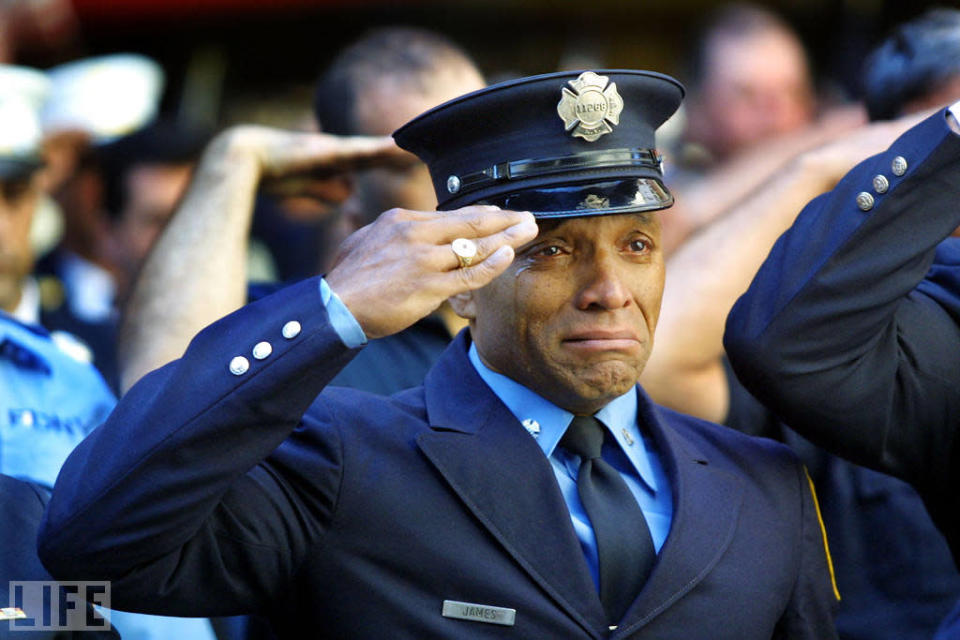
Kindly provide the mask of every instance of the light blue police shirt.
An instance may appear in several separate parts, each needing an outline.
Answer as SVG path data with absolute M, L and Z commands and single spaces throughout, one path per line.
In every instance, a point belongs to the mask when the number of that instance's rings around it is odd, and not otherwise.
M 21 323 L 0 310 L 0 472 L 52 488 L 60 468 L 70 452 L 92 429 L 104 421 L 116 403 L 115 397 L 94 367 L 90 363 L 69 354 L 71 346 L 67 337 L 54 338 L 42 328 Z
M 70 452 L 87 434 L 106 419 L 116 403 L 115 397 L 96 369 L 76 353 L 84 350 L 69 334 L 50 334 L 40 326 L 24 324 L 0 310 L 0 473 L 28 480 L 52 488 L 59 471 Z M 210 621 L 202 618 L 179 618 L 114 611 L 103 612 L 126 640 L 216 640 Z

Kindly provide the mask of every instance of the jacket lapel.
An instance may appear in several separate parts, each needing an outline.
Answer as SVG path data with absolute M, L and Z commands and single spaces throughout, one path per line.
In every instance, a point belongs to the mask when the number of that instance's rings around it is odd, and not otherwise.
M 695 587 L 715 566 L 731 542 L 735 532 L 743 497 L 742 479 L 713 467 L 682 434 L 668 424 L 644 392 L 640 389 L 638 413 L 641 428 L 652 432 L 662 461 L 669 474 L 673 493 L 674 511 L 670 532 L 662 548 L 655 566 L 645 586 L 625 615 L 616 635 L 628 635 L 647 623 Z
M 421 433 L 417 440 L 419 447 L 467 507 L 518 563 L 568 614 L 593 635 L 605 627 L 603 610 L 550 464 L 536 443 L 476 373 L 466 354 L 468 342 L 463 332 L 451 345 L 425 379 L 426 406 L 431 430 Z

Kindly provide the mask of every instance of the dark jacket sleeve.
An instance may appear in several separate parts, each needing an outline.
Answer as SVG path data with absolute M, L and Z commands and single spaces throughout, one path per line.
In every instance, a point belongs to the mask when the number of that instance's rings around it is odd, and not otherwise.
M 345 347 L 330 324 L 318 292 L 317 279 L 311 279 L 247 306 L 205 329 L 195 337 L 183 357 L 144 377 L 120 402 L 106 423 L 97 429 L 71 454 L 60 474 L 39 536 L 40 557 L 55 578 L 113 580 L 112 597 L 115 608 L 173 615 L 227 615 L 261 610 L 297 567 L 312 539 L 321 533 L 334 504 L 337 489 L 339 449 L 333 429 L 316 451 L 316 483 L 310 492 L 299 491 L 262 461 L 299 426 L 301 417 L 327 383 L 356 352 Z M 250 368 L 238 376 L 231 372 L 230 363 L 237 355 L 245 358 Z M 269 342 L 273 352 L 260 360 L 251 351 L 259 342 Z M 285 337 L 283 327 L 292 320 L 302 327 L 295 336 Z
M 46 505 L 49 499 L 49 490 L 33 483 L 0 475 L 0 597 L 0 605 L 5 607 L 13 602 L 13 594 L 8 591 L 13 581 L 51 581 L 52 579 L 41 564 L 36 551 L 36 535 Z M 120 639 L 117 629 L 81 631 L 34 631 L 24 627 L 16 627 L 12 621 L 0 622 L 0 640 L 95 640 Z M 25 613 L 38 620 L 42 620 L 43 612 L 26 609 Z M 87 604 L 87 615 L 92 616 L 92 606 Z
M 955 239 L 944 240 L 960 223 L 960 137 L 950 132 L 943 110 L 905 133 L 886 151 L 859 164 L 832 191 L 813 200 L 774 247 L 746 293 L 738 300 L 726 322 L 725 347 L 734 369 L 747 388 L 792 427 L 824 448 L 864 465 L 904 478 L 921 488 L 945 481 L 953 465 L 960 400 L 960 330 L 958 326 L 960 247 Z M 860 209 L 856 197 L 866 191 L 875 202 L 867 212 Z M 889 179 L 889 190 L 877 193 L 872 182 L 879 174 Z M 900 177 L 892 169 L 895 162 L 908 168 Z

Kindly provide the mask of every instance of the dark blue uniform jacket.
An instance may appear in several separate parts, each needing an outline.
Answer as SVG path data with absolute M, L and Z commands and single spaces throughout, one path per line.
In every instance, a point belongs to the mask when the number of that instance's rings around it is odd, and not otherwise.
M 835 600 L 814 499 L 805 472 L 787 448 L 656 407 L 641 393 L 639 416 L 656 443 L 671 482 L 675 501 L 672 528 L 652 576 L 612 635 L 551 467 L 534 440 L 476 374 L 467 357 L 467 333 L 453 342 L 421 386 L 387 398 L 349 389 L 324 387 L 353 355 L 332 330 L 312 279 L 254 303 L 207 328 L 194 339 L 184 357 L 148 375 L 123 398 L 112 416 L 74 451 L 60 475 L 41 536 L 41 557 L 56 577 L 112 579 L 114 607 L 180 615 L 262 614 L 285 638 L 631 638 L 703 640 L 827 639 L 835 637 L 831 620 Z M 442 616 L 444 600 L 517 610 L 513 627 Z M 251 368 L 238 376 L 227 365 L 237 355 L 247 355 Z M 253 345 L 269 341 L 273 352 L 262 361 L 249 356 Z M 282 327 L 293 319 L 303 326 L 295 338 L 282 337 Z

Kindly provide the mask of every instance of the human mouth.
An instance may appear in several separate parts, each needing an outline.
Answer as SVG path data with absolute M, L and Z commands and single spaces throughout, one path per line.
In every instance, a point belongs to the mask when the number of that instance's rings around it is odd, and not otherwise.
M 627 329 L 616 330 L 602 329 L 587 330 L 577 331 L 565 337 L 563 341 L 565 345 L 579 350 L 598 351 L 624 351 L 639 348 L 641 342 L 635 331 Z

